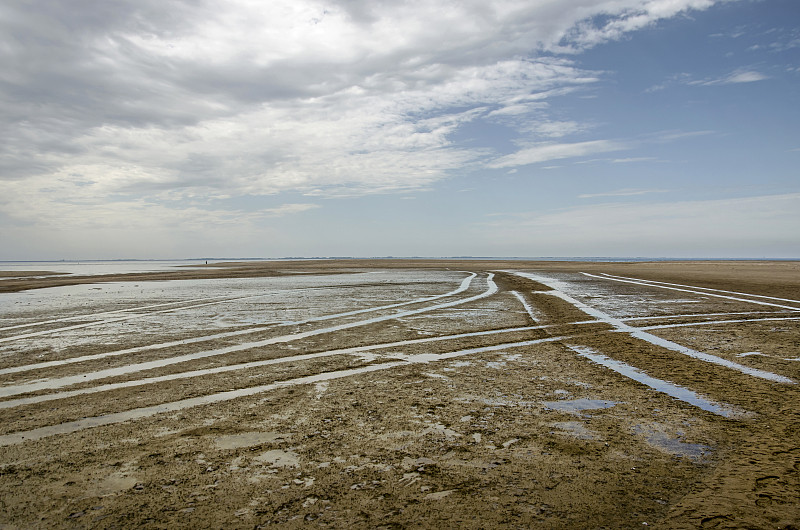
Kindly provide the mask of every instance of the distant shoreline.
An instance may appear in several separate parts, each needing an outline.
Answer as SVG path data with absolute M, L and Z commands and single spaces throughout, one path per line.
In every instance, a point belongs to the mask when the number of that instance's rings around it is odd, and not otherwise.
M 0 264 L 53 263 L 60 263 L 79 264 L 83 263 L 158 262 L 199 262 L 203 261 L 224 262 L 275 261 L 320 261 L 343 260 L 462 260 L 487 261 L 493 260 L 526 261 L 601 262 L 658 262 L 685 261 L 689 262 L 700 261 L 800 261 L 800 256 L 796 257 L 637 257 L 615 256 L 538 256 L 534 257 L 506 256 L 413 256 L 409 257 L 399 256 L 358 257 L 354 256 L 320 256 L 318 257 L 283 257 L 275 258 L 257 257 L 241 258 L 237 257 L 193 258 L 169 258 L 91 259 L 31 260 L 0 260 Z
M 759 282 L 800 288 L 800 260 L 780 259 L 635 259 L 631 258 L 614 260 L 610 258 L 583 259 L 461 258 L 411 258 L 407 259 L 387 258 L 319 258 L 315 259 L 223 260 L 178 260 L 116 261 L 56 262 L 0 262 L 0 293 L 16 292 L 43 288 L 95 283 L 185 280 L 205 280 L 227 278 L 270 278 L 289 277 L 299 274 L 349 274 L 372 270 L 407 269 L 455 269 L 467 271 L 521 269 L 560 272 L 608 273 L 664 281 L 675 281 L 687 278 L 697 282 L 720 276 L 731 279 L 746 274 L 761 278 Z

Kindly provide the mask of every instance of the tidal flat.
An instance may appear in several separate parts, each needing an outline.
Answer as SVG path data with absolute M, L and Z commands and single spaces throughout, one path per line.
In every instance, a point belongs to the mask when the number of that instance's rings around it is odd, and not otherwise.
M 800 261 L 558 262 L 511 260 L 384 260 L 237 261 L 119 272 L 105 268 L 0 272 L 0 528 L 212 527 L 501 528 L 798 528 L 800 517 Z

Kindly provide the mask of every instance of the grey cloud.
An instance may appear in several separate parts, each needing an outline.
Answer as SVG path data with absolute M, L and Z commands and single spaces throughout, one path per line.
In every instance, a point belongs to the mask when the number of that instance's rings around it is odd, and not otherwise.
M 583 72 L 567 61 L 536 53 L 553 46 L 580 19 L 601 12 L 626 14 L 626 6 L 655 6 L 640 0 L 579 0 L 566 7 L 559 3 L 508 2 L 496 4 L 476 1 L 445 7 L 433 2 L 411 1 L 403 4 L 387 1 L 343 0 L 310 10 L 301 32 L 335 23 L 343 12 L 371 42 L 363 42 L 343 31 L 324 38 L 348 38 L 341 51 L 325 51 L 327 43 L 309 36 L 296 51 L 290 42 L 262 46 L 253 34 L 230 32 L 225 17 L 236 4 L 191 1 L 123 0 L 113 2 L 44 0 L 34 3 L 12 1 L 0 6 L 0 30 L 5 38 L 0 53 L 5 68 L 0 73 L 0 120 L 3 124 L 0 167 L 3 180 L 44 174 L 72 164 L 136 165 L 144 176 L 125 179 L 119 190 L 145 189 L 183 189 L 193 186 L 219 188 L 235 182 L 247 189 L 275 190 L 270 180 L 283 171 L 289 183 L 302 182 L 319 170 L 320 162 L 302 165 L 303 149 L 316 156 L 315 138 L 290 137 L 296 145 L 287 147 L 279 132 L 268 137 L 269 122 L 258 122 L 263 107 L 284 111 L 262 115 L 265 120 L 299 116 L 288 124 L 314 131 L 313 118 L 323 127 L 348 120 L 356 107 L 372 105 L 388 129 L 403 123 L 419 134 L 415 123 L 432 115 L 448 115 L 453 107 L 492 105 L 502 109 L 514 104 L 514 97 L 596 81 L 596 74 Z M 323 179 L 324 186 L 363 184 L 367 179 L 363 165 L 354 161 L 354 145 L 382 128 L 365 117 L 351 120 L 356 138 L 324 152 L 341 161 L 336 183 Z M 413 164 L 425 178 L 412 177 L 409 184 L 442 177 L 451 167 L 417 160 Z M 225 120 L 259 135 L 261 142 L 239 142 L 224 131 Z M 200 142 L 190 138 L 210 122 L 215 122 L 217 137 Z M 388 136 L 374 146 L 377 154 L 389 148 L 408 149 Z M 446 147 L 446 138 L 428 136 L 428 150 Z M 476 154 L 461 153 L 448 159 L 457 164 L 474 161 Z M 216 45 L 234 47 L 221 58 L 212 55 Z M 398 35 L 384 35 L 376 30 L 391 29 L 396 18 Z M 690 6 L 702 0 L 683 0 L 669 5 Z M 329 110 L 309 103 L 312 98 L 326 102 Z M 229 32 L 220 37 L 212 34 L 216 27 Z M 267 184 L 252 184 L 262 177 Z

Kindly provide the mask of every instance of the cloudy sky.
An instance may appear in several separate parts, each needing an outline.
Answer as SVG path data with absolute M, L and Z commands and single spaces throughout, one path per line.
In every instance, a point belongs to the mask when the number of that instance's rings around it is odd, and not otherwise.
M 321 256 L 528 256 L 800 257 L 800 4 L 795 0 L 170 0 L 9 0 L 0 6 L 0 260 Z

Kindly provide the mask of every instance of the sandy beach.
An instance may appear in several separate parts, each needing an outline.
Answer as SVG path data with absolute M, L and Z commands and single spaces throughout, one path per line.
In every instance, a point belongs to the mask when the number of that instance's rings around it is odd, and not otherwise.
M 0 272 L 0 528 L 329 527 L 382 528 L 799 528 L 800 517 L 800 263 L 788 261 L 540 262 L 513 260 L 386 260 L 239 261 L 165 271 L 102 275 Z

